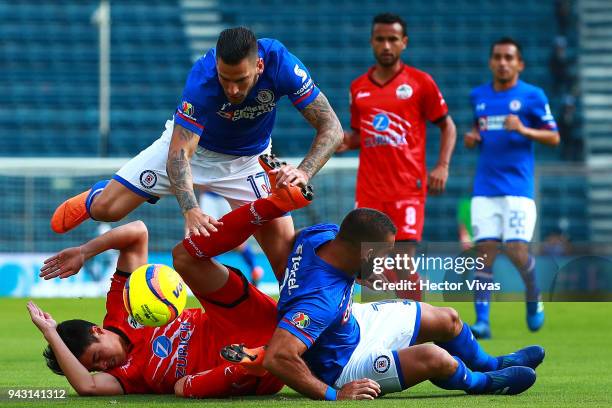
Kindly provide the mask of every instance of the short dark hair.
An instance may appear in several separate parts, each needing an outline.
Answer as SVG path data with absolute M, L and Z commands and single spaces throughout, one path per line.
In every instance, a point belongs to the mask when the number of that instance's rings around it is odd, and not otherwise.
M 258 46 L 255 34 L 249 29 L 245 27 L 236 27 L 223 30 L 220 34 L 216 46 L 216 56 L 221 59 L 224 63 L 231 65 L 239 64 L 242 60 L 248 56 L 256 56 L 258 51 Z
M 493 42 L 490 48 L 490 57 L 492 57 L 495 46 L 500 45 L 513 45 L 516 47 L 518 54 L 519 59 L 523 60 L 522 53 L 522 48 L 519 42 L 514 39 L 510 37 L 503 37 Z
M 389 234 L 396 234 L 397 230 L 395 226 L 388 216 L 378 210 L 367 208 L 360 208 L 350 211 L 342 222 L 340 229 L 337 235 L 338 238 L 353 245 L 359 245 L 364 242 L 381 242 L 385 240 Z
M 402 32 L 403 36 L 407 36 L 407 25 L 404 19 L 398 15 L 391 13 L 382 13 L 377 15 L 373 18 L 372 23 L 371 31 L 373 32 L 374 26 L 376 24 L 390 24 L 399 23 L 402 28 Z
M 92 330 L 95 324 L 84 320 L 76 319 L 65 321 L 59 324 L 56 329 L 60 337 L 73 354 L 78 359 L 91 344 L 98 341 L 93 335 Z M 43 352 L 44 357 L 47 365 L 55 374 L 61 375 L 65 375 L 58 362 L 54 352 L 48 345 Z

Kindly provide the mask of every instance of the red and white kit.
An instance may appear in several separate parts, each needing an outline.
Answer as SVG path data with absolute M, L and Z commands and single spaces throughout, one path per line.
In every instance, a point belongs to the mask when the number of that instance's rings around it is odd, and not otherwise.
M 360 134 L 360 158 L 357 178 L 356 201 L 357 207 L 375 208 L 389 215 L 398 229 L 396 240 L 420 240 L 423 227 L 427 180 L 425 156 L 426 144 L 426 121 L 437 122 L 448 114 L 448 107 L 434 80 L 426 73 L 404 64 L 400 71 L 384 84 L 377 83 L 372 76 L 375 67 L 352 82 L 350 90 L 351 102 L 351 127 Z

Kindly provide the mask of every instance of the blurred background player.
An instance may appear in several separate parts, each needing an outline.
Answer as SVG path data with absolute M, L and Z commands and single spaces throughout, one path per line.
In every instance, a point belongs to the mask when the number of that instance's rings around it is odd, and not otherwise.
M 221 31 L 216 45 L 195 63 L 188 77 L 180 104 L 161 137 L 122 167 L 110 180 L 99 181 L 89 190 L 67 200 L 56 209 L 51 221 L 53 231 L 60 233 L 67 232 L 89 218 L 106 221 L 118 221 L 145 202 L 155 203 L 162 196 L 174 194 L 185 218 L 185 235 L 207 235 L 219 226 L 219 221 L 201 212 L 194 191 L 195 184 L 222 195 L 234 209 L 267 194 L 267 180 L 258 163 L 258 155 L 271 150 L 271 133 L 274 125 L 278 100 L 285 94 L 316 131 L 311 147 L 297 168 L 290 165 L 279 167 L 276 181 L 279 186 L 290 184 L 305 186 L 328 160 L 342 140 L 342 128 L 327 99 L 315 84 L 304 65 L 278 41 L 266 38 L 258 40 L 248 28 L 238 27 Z M 273 220 L 255 236 L 270 262 L 276 275 L 281 276 L 286 260 L 278 254 L 286 253 L 288 242 L 295 229 L 290 215 Z
M 536 279 L 535 257 L 529 253 L 529 243 L 532 238 L 536 222 L 536 206 L 534 200 L 534 142 L 555 147 L 559 142 L 559 134 L 545 94 L 542 89 L 519 80 L 519 76 L 524 67 L 520 44 L 510 38 L 503 38 L 491 44 L 489 66 L 493 75 L 493 81 L 475 88 L 471 91 L 470 99 L 474 114 L 474 124 L 472 130 L 464 135 L 464 145 L 469 148 L 479 147 L 479 158 L 473 185 L 471 216 L 475 241 L 479 255 L 485 258 L 485 268 L 477 272 L 476 277 L 483 283 L 493 282 L 492 269 L 500 242 L 504 243 L 505 252 L 520 273 L 526 288 L 527 325 L 531 331 L 538 331 L 544 322 L 544 309 Z M 490 304 L 490 290 L 475 291 L 476 322 L 471 328 L 476 337 L 487 338 L 491 336 L 489 320 Z
M 204 209 L 205 213 L 218 220 L 225 214 L 231 211 L 231 208 L 225 199 L 221 196 L 213 192 L 203 191 L 200 195 L 199 200 L 200 208 Z M 264 275 L 264 271 L 262 267 L 256 264 L 256 256 L 251 245 L 247 240 L 237 247 L 236 247 L 234 251 L 239 253 L 249 268 L 251 276 L 251 282 L 256 288 Z
M 397 227 L 396 241 L 414 243 L 408 247 L 408 256 L 413 256 L 416 250 L 415 243 L 421 241 L 425 212 L 426 193 L 439 194 L 444 191 L 448 176 L 448 170 L 456 139 L 456 129 L 445 101 L 431 75 L 406 65 L 400 57 L 408 42 L 405 22 L 399 15 L 384 13 L 373 17 L 370 43 L 377 63 L 366 72 L 351 83 L 350 94 L 351 130 L 344 133 L 344 141 L 337 152 L 360 148 L 356 190 L 356 208 L 375 208 L 388 215 Z M 440 149 L 437 164 L 428 176 L 426 166 L 426 126 L 428 121 L 439 127 L 441 136 Z M 420 299 L 420 292 L 397 294 Z M 398 278 L 407 279 L 406 271 L 398 271 Z M 409 279 L 417 281 L 418 275 L 414 274 Z
M 243 367 L 226 363 L 218 353 L 228 342 L 247 342 L 253 347 L 265 344 L 276 326 L 276 302 L 250 285 L 237 269 L 224 266 L 210 259 L 201 262 L 197 276 L 184 276 L 185 281 L 205 308 L 185 309 L 179 317 L 167 325 L 159 328 L 140 326 L 126 311 L 123 300 L 123 289 L 131 271 L 147 263 L 148 249 L 148 232 L 143 222 L 137 221 L 113 229 L 79 247 L 67 248 L 46 260 L 40 274 L 44 279 L 65 278 L 78 273 L 86 260 L 112 249 L 119 249 L 119 256 L 106 300 L 106 313 L 102 326 L 79 319 L 70 320 L 57 324 L 51 315 L 32 302 L 27 305 L 32 320 L 49 344 L 43 354 L 50 369 L 57 374 L 64 375 L 79 395 L 166 394 L 196 398 L 204 398 L 272 394 L 280 390 L 284 384 L 268 373 L 251 373 Z

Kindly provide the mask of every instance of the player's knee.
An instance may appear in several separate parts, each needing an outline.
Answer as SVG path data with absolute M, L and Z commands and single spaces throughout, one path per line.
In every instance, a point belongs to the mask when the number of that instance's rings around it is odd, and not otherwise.
M 451 340 L 461 332 L 463 324 L 458 313 L 455 309 L 448 307 L 434 307 L 436 334 L 436 341 L 447 341 Z
M 186 380 L 187 377 L 186 376 L 181 378 L 175 383 L 174 388 L 174 392 L 177 397 L 184 397 L 184 384 Z
M 124 216 L 113 209 L 113 200 L 106 198 L 102 193 L 91 203 L 90 210 L 90 214 L 96 221 L 113 222 L 118 221 L 122 219 Z
M 181 275 L 188 267 L 190 262 L 193 262 L 193 258 L 191 256 L 186 250 L 181 241 L 172 249 L 173 265 L 174 269 Z
M 447 307 L 449 308 L 444 308 L 446 317 L 446 324 L 447 330 L 449 335 L 453 338 L 459 334 L 462 330 L 463 324 L 460 317 L 458 312 L 453 308 Z
M 427 347 L 422 350 L 422 355 L 427 365 L 429 373 L 433 378 L 444 378 L 449 377 L 456 371 L 457 365 L 457 361 L 445 350 L 433 344 L 428 344 Z

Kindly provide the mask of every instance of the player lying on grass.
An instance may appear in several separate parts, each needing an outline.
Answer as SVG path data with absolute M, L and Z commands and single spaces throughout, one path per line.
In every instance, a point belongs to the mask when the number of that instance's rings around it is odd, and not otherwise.
M 137 221 L 116 228 L 78 247 L 69 248 L 46 260 L 40 274 L 44 279 L 64 278 L 78 273 L 86 260 L 110 249 L 118 249 L 120 253 L 106 302 L 106 315 L 101 326 L 82 320 L 70 320 L 57 324 L 49 313 L 45 312 L 31 301 L 27 307 L 33 322 L 42 333 L 49 344 L 43 354 L 50 369 L 57 374 L 64 375 L 79 395 L 111 395 L 135 393 L 167 394 L 174 393 L 178 396 L 198 398 L 274 394 L 282 388 L 282 383 L 270 374 L 260 372 L 253 375 L 243 367 L 224 361 L 219 354 L 220 349 L 230 341 L 255 346 L 267 343 L 276 325 L 276 302 L 247 283 L 240 271 L 219 264 L 213 260 L 201 261 L 198 276 L 185 279 L 205 310 L 187 308 L 180 316 L 167 326 L 156 328 L 139 326 L 128 314 L 123 306 L 122 292 L 129 273 L 147 262 L 148 233 L 144 223 Z
M 271 339 L 264 357 L 238 346 L 226 349 L 226 356 L 236 355 L 235 361 L 251 362 L 249 354 L 263 361 L 263 367 L 300 393 L 315 399 L 372 399 L 383 393 L 400 391 L 426 380 L 446 389 L 464 390 L 472 394 L 517 394 L 529 388 L 535 381 L 535 369 L 544 359 L 544 350 L 538 346 L 532 346 L 502 357 L 491 357 L 481 348 L 455 310 L 416 302 L 402 301 L 381 302 L 352 306 L 353 285 L 363 265 L 373 263 L 373 256 L 385 256 L 385 251 L 362 253 L 361 243 L 366 242 L 384 242 L 389 252 L 393 247 L 396 228 L 387 216 L 373 209 L 358 209 L 350 212 L 340 226 L 321 224 L 304 229 L 295 236 L 281 288 L 278 313 L 278 326 Z M 269 199 L 260 199 L 227 214 L 221 218 L 223 225 L 211 237 L 189 236 L 173 249 L 174 266 L 183 277 L 196 278 L 215 255 L 233 248 L 271 219 L 282 215 L 281 202 L 299 201 L 298 194 L 281 196 L 273 189 L 276 203 Z M 279 163 L 264 156 L 259 159 L 275 186 L 274 175 L 269 173 Z

